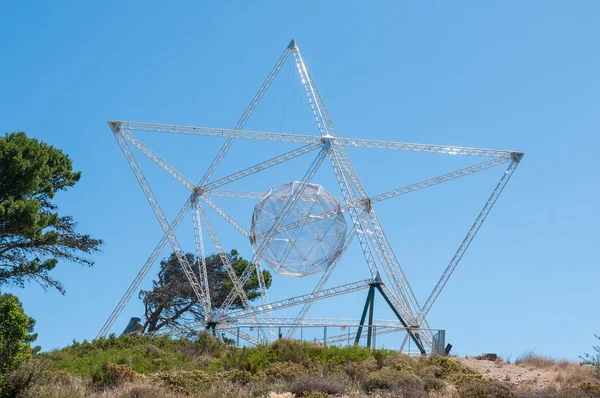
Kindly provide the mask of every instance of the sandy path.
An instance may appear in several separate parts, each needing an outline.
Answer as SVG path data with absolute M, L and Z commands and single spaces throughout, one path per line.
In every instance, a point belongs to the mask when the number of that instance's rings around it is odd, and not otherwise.
M 545 369 L 534 368 L 501 362 L 494 362 L 486 360 L 479 360 L 472 358 L 455 358 L 455 360 L 478 371 L 484 375 L 490 378 L 508 382 L 520 386 L 530 386 L 536 389 L 547 387 L 553 384 L 553 380 L 556 376 L 556 372 L 553 368 Z

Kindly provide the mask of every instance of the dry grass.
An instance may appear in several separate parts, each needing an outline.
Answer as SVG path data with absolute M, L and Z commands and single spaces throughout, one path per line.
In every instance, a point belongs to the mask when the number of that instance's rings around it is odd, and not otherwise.
M 582 383 L 590 381 L 593 382 L 598 382 L 598 376 L 593 368 L 576 364 L 571 364 L 570 366 L 557 369 L 556 373 L 552 380 L 553 383 L 562 387 L 576 387 Z
M 145 382 L 127 383 L 115 388 L 110 389 L 90 396 L 90 398 L 165 398 L 174 398 L 183 397 L 183 395 L 175 393 L 166 388 L 149 383 Z
M 529 351 L 520 355 L 514 362 L 517 365 L 537 369 L 568 369 L 574 365 L 579 367 L 579 365 L 564 359 L 556 359 L 539 355 L 533 351 Z

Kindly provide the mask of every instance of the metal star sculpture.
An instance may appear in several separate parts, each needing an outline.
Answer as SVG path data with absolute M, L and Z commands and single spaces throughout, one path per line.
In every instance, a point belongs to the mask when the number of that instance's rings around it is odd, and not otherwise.
M 292 337 L 298 328 L 304 326 L 353 326 L 357 328 L 355 343 L 366 337 L 368 347 L 374 344 L 374 335 L 402 331 L 405 335 L 401 350 L 410 337 L 420 354 L 444 353 L 444 333 L 430 328 L 425 318 L 521 160 L 523 153 L 513 151 L 343 138 L 338 133 L 303 59 L 296 42 L 292 40 L 233 129 L 208 128 L 118 121 L 109 121 L 110 126 L 164 232 L 163 237 L 99 333 L 98 337 L 105 336 L 167 243 L 171 246 L 206 316 L 203 322 L 188 325 L 184 330 L 172 328 L 165 333 L 179 333 L 192 330 L 212 329 L 218 337 L 225 331 L 254 344 L 271 341 L 275 338 L 273 327 L 287 327 L 286 337 Z M 419 305 L 373 207 L 376 203 L 504 164 L 509 165 L 425 303 Z M 485 162 L 371 197 L 363 187 L 347 151 L 348 147 L 421 152 L 486 158 Z M 294 61 L 321 136 L 244 131 L 244 126 L 276 76 L 291 55 Z M 224 138 L 225 142 L 199 183 L 194 184 L 136 137 L 136 131 L 218 137 Z M 216 249 L 233 285 L 233 290 L 220 308 L 215 308 L 211 302 L 206 264 L 202 262 L 199 272 L 194 273 L 174 232 L 191 209 L 197 257 L 203 261 L 205 257 L 203 229 Z M 269 197 L 262 193 L 222 191 L 221 187 L 295 158 L 316 151 L 316 156 L 301 181 L 297 181 L 282 194 Z M 135 147 L 190 190 L 190 194 L 174 221 L 168 222 L 130 147 Z M 236 140 L 257 140 L 296 143 L 301 147 L 216 180 L 210 179 Z M 274 262 L 289 274 L 301 275 L 318 271 L 324 271 L 313 291 L 303 295 L 269 303 L 260 262 L 266 260 L 272 267 Z M 234 272 L 222 244 L 204 210 L 205 205 L 211 208 L 251 242 L 254 252 L 250 266 L 239 278 Z M 367 289 L 369 293 L 360 320 L 323 319 L 305 319 L 307 313 L 315 301 Z M 340 286 L 324 288 L 349 245 L 354 239 L 358 240 L 371 276 L 367 279 Z M 213 201 L 212 197 L 254 198 L 263 200 L 276 198 L 276 210 L 269 210 L 265 219 L 255 208 L 255 222 L 250 230 L 234 219 Z M 310 257 L 308 249 L 301 249 L 292 232 L 333 219 L 337 220 L 336 235 L 326 235 L 330 241 L 316 256 Z M 330 195 L 325 199 L 310 181 L 326 158 L 331 164 L 342 196 L 340 204 Z M 373 302 L 375 291 L 379 291 L 398 319 L 390 321 L 373 320 Z M 252 306 L 242 288 L 255 272 L 258 276 L 262 305 Z M 298 305 L 301 309 L 295 318 L 273 318 L 271 312 Z M 348 339 L 346 334 L 322 339 L 325 344 L 339 343 Z M 313 226 L 313 241 L 324 242 L 326 233 Z M 241 331 L 239 325 L 257 327 L 259 333 L 257 337 Z M 319 211 L 301 205 L 306 200 L 317 202 Z M 297 250 L 294 267 L 288 267 L 294 244 Z M 243 305 L 241 309 L 231 309 L 232 305 L 239 297 Z M 366 336 L 362 333 L 363 327 L 367 329 Z

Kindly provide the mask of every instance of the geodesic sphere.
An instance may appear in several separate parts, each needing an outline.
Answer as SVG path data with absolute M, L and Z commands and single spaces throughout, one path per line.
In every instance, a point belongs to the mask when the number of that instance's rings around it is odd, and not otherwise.
M 286 184 L 273 188 L 261 199 L 254 209 L 252 218 L 251 231 L 253 237 L 252 242 L 255 252 L 260 248 L 278 219 L 285 215 L 283 223 L 274 237 L 262 253 L 261 257 L 276 273 L 301 277 L 326 270 L 341 253 L 346 236 L 347 226 L 339 202 L 320 185 L 298 182 L 291 182 Z M 284 206 L 296 190 L 304 188 L 298 200 L 290 209 L 286 216 Z

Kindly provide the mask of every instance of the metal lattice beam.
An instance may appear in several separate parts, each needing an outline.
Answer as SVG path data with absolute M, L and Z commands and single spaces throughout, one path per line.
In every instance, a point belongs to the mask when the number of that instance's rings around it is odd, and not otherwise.
M 180 264 L 198 300 L 202 303 L 206 300 L 191 267 L 187 261 L 176 237 L 152 190 L 131 150 L 127 144 L 125 138 L 120 134 L 120 124 L 111 124 L 114 134 L 141 187 L 162 228 L 164 233 L 173 249 Z
M 267 248 L 270 243 L 277 233 L 277 231 L 302 194 L 307 184 L 311 180 L 326 156 L 327 151 L 324 147 L 319 153 L 305 174 L 299 187 L 284 203 L 280 211 L 280 216 L 274 223 L 270 230 L 270 232 L 264 239 L 259 247 L 255 251 L 251 264 L 257 265 L 260 261 L 262 254 Z M 253 269 L 252 265 L 246 269 L 241 278 L 242 284 L 244 284 L 250 279 Z M 224 312 L 228 310 L 233 302 L 232 294 L 229 294 L 221 308 L 220 311 Z
M 172 330 L 173 334 L 207 328 L 229 332 L 257 345 L 262 339 L 249 335 L 241 335 L 235 325 L 250 324 L 258 326 L 264 342 L 270 339 L 263 330 L 278 324 L 289 326 L 288 337 L 301 325 L 339 325 L 340 320 L 314 320 L 305 318 L 314 301 L 369 288 L 376 285 L 422 353 L 433 346 L 433 336 L 425 317 L 442 290 L 522 158 L 522 153 L 502 150 L 345 138 L 341 137 L 328 111 L 296 43 L 292 40 L 267 77 L 234 129 L 209 128 L 120 121 L 108 122 L 165 234 L 150 257 L 101 330 L 98 336 L 106 334 L 145 275 L 167 243 L 171 245 L 207 316 L 206 321 Z M 372 205 L 378 202 L 426 188 L 494 167 L 511 162 L 424 305 L 420 307 Z M 276 234 L 307 225 L 317 234 L 313 222 L 329 218 L 329 213 L 311 215 L 291 223 L 285 222 L 287 216 L 300 198 L 305 184 L 309 182 L 328 155 L 342 196 L 341 210 L 348 214 L 353 226 L 352 232 L 337 257 L 325 272 L 311 293 L 270 303 L 259 262 Z M 487 157 L 491 160 L 375 196 L 369 196 L 362 185 L 348 152 L 347 147 L 431 153 L 449 155 Z M 210 197 L 220 197 L 261 200 L 265 193 L 221 191 L 221 187 L 318 149 L 319 153 L 305 174 L 299 187 L 287 198 L 269 230 L 261 236 L 255 236 L 213 201 Z M 246 131 L 242 128 L 291 54 L 321 136 Z M 226 141 L 196 187 L 189 180 L 136 137 L 132 132 L 142 132 L 221 137 Z M 168 222 L 128 144 L 133 145 L 193 193 L 172 224 Z M 303 146 L 214 181 L 209 182 L 234 142 L 238 139 L 296 143 Z M 236 275 L 218 238 L 201 205 L 201 200 L 253 243 L 260 241 L 247 268 L 240 277 Z M 233 283 L 233 289 L 217 313 L 212 309 L 202 233 L 203 227 L 211 239 Z M 359 241 L 372 279 L 326 289 L 322 289 L 355 235 Z M 199 259 L 199 282 L 187 261 L 174 233 L 191 206 L 196 252 Z M 263 305 L 251 306 L 243 288 L 256 271 Z M 300 313 L 294 318 L 271 318 L 271 311 L 301 305 Z M 398 322 L 381 321 L 379 334 L 398 331 Z M 237 296 L 241 299 L 244 309 L 230 309 Z M 379 266 L 389 280 L 389 288 L 380 280 Z M 283 260 L 292 248 L 287 245 L 283 251 Z M 332 336 L 326 340 L 333 343 L 336 337 Z
M 306 144 L 323 142 L 321 137 L 305 135 L 247 131 L 230 129 L 187 126 L 121 121 L 111 121 L 111 123 L 121 123 L 127 131 L 137 131 L 172 134 L 194 135 L 227 138 L 295 143 Z M 412 143 L 359 139 L 327 137 L 338 145 L 346 147 L 392 150 L 467 156 L 510 158 L 515 151 L 441 145 Z
M 420 312 L 418 317 L 418 321 L 424 319 L 438 297 L 469 246 L 506 185 L 522 159 L 522 155 L 515 154 L 512 161 L 505 172 L 473 224 L 436 285 Z

